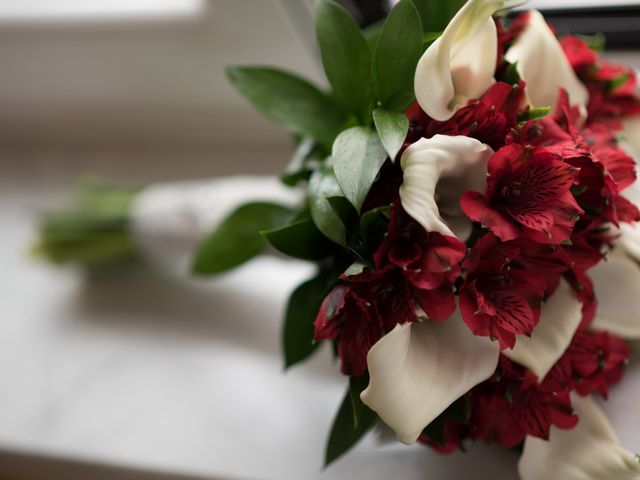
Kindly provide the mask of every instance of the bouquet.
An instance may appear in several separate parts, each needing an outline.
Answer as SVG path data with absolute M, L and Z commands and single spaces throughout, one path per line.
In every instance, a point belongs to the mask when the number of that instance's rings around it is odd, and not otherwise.
M 492 442 L 522 451 L 518 470 L 522 479 L 630 479 L 640 475 L 640 459 L 621 445 L 598 403 L 622 377 L 633 341 L 640 339 L 640 287 L 639 184 L 636 178 L 633 143 L 640 143 L 640 99 L 635 95 L 635 71 L 600 59 L 598 38 L 558 37 L 539 12 L 529 11 L 509 20 L 504 14 L 515 3 L 504 0 L 469 0 L 442 26 L 432 10 L 434 2 L 403 0 L 397 2 L 382 25 L 362 31 L 346 11 L 330 0 L 316 2 L 316 34 L 330 93 L 290 73 L 264 67 L 232 67 L 227 71 L 231 82 L 258 110 L 293 133 L 299 146 L 284 179 L 306 187 L 306 199 L 287 224 L 261 233 L 275 249 L 296 258 L 317 261 L 318 274 L 293 292 L 286 314 L 283 337 L 286 366 L 305 360 L 323 340 L 331 343 L 349 385 L 326 445 L 327 464 L 343 454 L 380 420 L 404 443 L 421 442 L 443 453 L 461 449 L 470 441 Z M 202 246 L 203 264 L 218 261 Z

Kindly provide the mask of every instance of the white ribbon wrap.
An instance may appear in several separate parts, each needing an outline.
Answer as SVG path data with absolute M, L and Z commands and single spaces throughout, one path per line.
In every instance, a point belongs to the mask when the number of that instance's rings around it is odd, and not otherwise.
M 300 202 L 301 196 L 300 191 L 289 188 L 281 184 L 277 178 L 272 176 L 233 176 L 205 180 L 155 184 L 144 189 L 136 198 L 132 207 L 130 228 L 139 252 L 160 267 L 182 273 L 187 273 L 194 254 L 206 235 L 213 231 L 226 217 L 242 204 L 254 201 L 268 201 L 293 206 Z

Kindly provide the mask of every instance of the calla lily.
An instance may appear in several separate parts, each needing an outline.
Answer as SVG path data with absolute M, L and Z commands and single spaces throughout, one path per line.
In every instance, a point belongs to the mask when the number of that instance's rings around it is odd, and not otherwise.
M 640 162 L 640 117 L 630 117 L 623 120 L 624 127 L 623 136 L 619 141 L 620 147 L 628 153 L 636 161 L 636 171 Z M 622 223 L 620 226 L 621 234 L 619 242 L 636 260 L 640 260 L 640 222 L 634 223 Z M 640 177 L 634 183 L 622 192 L 622 196 L 629 200 L 637 206 L 640 206 Z
M 561 45 L 541 14 L 534 10 L 529 12 L 526 27 L 505 54 L 505 59 L 516 66 L 517 71 L 522 80 L 526 81 L 526 90 L 530 104 L 535 107 L 548 107 L 555 108 L 559 98 L 560 88 L 564 88 L 568 92 L 570 104 L 578 106 L 585 118 L 589 95 L 585 86 L 580 82 L 562 49 Z
M 370 375 L 370 384 L 361 394 L 362 401 L 378 414 L 383 421 L 395 431 L 400 441 L 407 444 L 415 442 L 423 429 L 457 399 L 476 385 L 490 377 L 495 371 L 499 355 L 498 343 L 487 338 L 473 335 L 457 312 L 453 317 L 439 324 L 429 321 L 398 325 L 374 345 L 368 353 L 367 361 Z
M 400 196 L 403 208 L 429 232 L 438 232 L 444 235 L 464 237 L 464 225 L 469 226 L 470 222 L 466 220 L 459 204 L 460 197 L 466 190 L 484 191 L 486 185 L 487 163 L 493 152 L 491 148 L 475 139 L 464 136 L 437 135 L 428 139 L 421 139 L 406 149 L 401 158 L 401 165 L 404 171 L 403 183 L 400 189 Z M 456 233 L 451 229 L 455 227 Z
M 611 253 L 607 260 L 599 263 L 589 271 L 598 299 L 598 309 L 592 328 L 596 330 L 606 330 L 621 337 L 631 340 L 640 340 L 640 266 L 622 250 L 618 248 Z
M 452 19 L 440 37 L 425 52 L 418 63 L 415 75 L 414 86 L 417 101 L 425 112 L 434 119 L 444 121 L 452 117 L 458 108 L 465 105 L 469 100 L 480 97 L 494 82 L 494 73 L 497 56 L 497 33 L 495 24 L 491 17 L 496 12 L 523 2 L 499 0 L 469 0 Z
M 548 441 L 532 437 L 527 437 L 518 468 L 522 480 L 598 480 L 602 479 L 613 480 L 631 480 L 640 476 L 640 461 L 638 457 L 621 446 L 608 420 L 595 401 L 591 398 L 572 395 L 573 406 L 580 419 L 579 425 L 570 430 L 563 430 L 553 427 Z
M 564 353 L 568 347 L 582 319 L 582 305 L 567 282 L 563 280 L 557 289 L 542 308 L 540 320 L 533 332 L 531 337 L 518 336 L 516 344 L 513 349 L 503 351 L 504 355 L 528 368 L 542 380 Z

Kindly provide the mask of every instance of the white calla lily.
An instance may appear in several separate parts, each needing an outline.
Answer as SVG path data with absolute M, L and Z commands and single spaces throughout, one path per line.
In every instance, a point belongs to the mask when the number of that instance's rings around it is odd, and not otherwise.
M 516 66 L 517 71 L 522 80 L 526 81 L 526 90 L 530 104 L 534 107 L 548 107 L 555 108 L 559 98 L 560 87 L 568 92 L 570 104 L 578 106 L 586 119 L 586 108 L 589 97 L 587 89 L 580 81 L 575 73 L 555 35 L 546 22 L 545 18 L 537 11 L 533 10 L 528 13 L 527 25 L 505 54 L 505 59 Z
M 588 272 L 593 282 L 598 301 L 598 306 L 595 319 L 592 325 L 593 330 L 606 330 L 618 336 L 631 340 L 640 340 L 640 266 L 623 250 L 618 248 L 610 253 L 606 261 L 601 261 Z
M 407 444 L 415 442 L 423 429 L 457 399 L 479 383 L 490 377 L 495 371 L 499 355 L 499 345 L 487 337 L 475 336 L 464 323 L 457 311 L 453 317 L 439 324 L 429 321 L 399 325 L 375 344 L 369 352 L 367 360 L 370 376 L 369 386 L 361 394 L 362 401 L 378 414 L 383 421 L 395 431 L 400 441 Z
M 633 150 L 626 148 L 628 154 L 635 158 L 637 163 L 640 155 L 640 114 L 632 117 L 627 117 L 623 119 L 623 136 L 626 141 L 632 145 Z
M 445 235 L 458 237 L 464 239 L 465 227 L 470 225 L 460 208 L 459 201 L 463 193 L 469 190 L 484 191 L 486 185 L 487 163 L 493 152 L 491 148 L 475 139 L 464 136 L 436 135 L 432 138 L 419 140 L 406 149 L 401 158 L 401 165 L 404 171 L 403 183 L 400 189 L 400 196 L 403 208 L 428 231 L 434 231 Z
M 452 19 L 442 34 L 425 52 L 418 63 L 415 75 L 414 88 L 417 101 L 425 112 L 434 119 L 444 121 L 452 117 L 457 109 L 466 104 L 469 100 L 480 97 L 494 82 L 494 74 L 497 57 L 497 33 L 495 23 L 491 17 L 496 12 L 522 2 L 499 0 L 469 0 Z
M 533 332 L 531 337 L 519 336 L 513 349 L 503 351 L 504 355 L 530 369 L 542 381 L 553 366 L 562 356 L 568 347 L 582 319 L 582 304 L 578 299 L 568 283 L 562 280 L 558 288 L 542 308 L 540 320 Z
M 623 138 L 619 139 L 619 146 L 636 161 L 636 171 L 640 162 L 640 117 L 631 117 L 623 120 L 624 127 Z M 622 223 L 620 226 L 620 234 L 619 242 L 631 256 L 640 261 L 640 221 L 633 223 Z M 640 176 L 634 183 L 622 192 L 622 196 L 640 208 Z
M 640 461 L 638 457 L 621 446 L 610 423 L 595 401 L 589 397 L 583 397 L 573 394 L 572 399 L 573 406 L 580 419 L 578 425 L 570 430 L 562 430 L 552 426 L 549 441 L 527 436 L 518 468 L 522 480 L 631 480 L 640 477 Z

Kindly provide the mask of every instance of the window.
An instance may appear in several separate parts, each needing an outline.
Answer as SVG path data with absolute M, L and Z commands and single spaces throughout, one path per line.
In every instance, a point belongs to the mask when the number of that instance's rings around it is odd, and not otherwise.
M 86 20 L 172 17 L 198 15 L 204 8 L 205 0 L 1 0 L 0 5 L 0 22 L 13 21 Z

